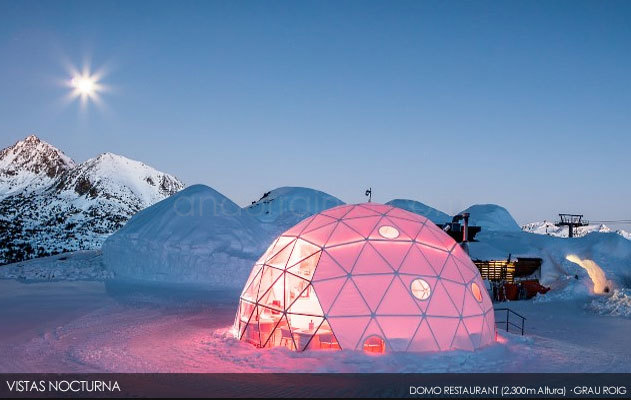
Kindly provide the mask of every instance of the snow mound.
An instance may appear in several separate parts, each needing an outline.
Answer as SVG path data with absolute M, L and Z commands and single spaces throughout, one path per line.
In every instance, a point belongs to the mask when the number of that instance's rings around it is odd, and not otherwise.
M 451 221 L 453 217 L 439 210 L 429 206 L 425 204 L 414 200 L 404 199 L 394 199 L 384 204 L 400 208 L 426 217 L 436 224 L 443 224 Z
M 503 207 L 493 204 L 480 204 L 474 205 L 461 212 L 462 213 L 470 213 L 470 217 L 469 221 L 470 225 L 482 226 L 482 231 L 519 231 L 521 230 L 519 226 L 508 211 Z
M 276 234 L 285 231 L 307 217 L 333 207 L 344 204 L 341 200 L 324 192 L 308 188 L 300 187 L 281 187 L 267 192 L 258 200 L 245 208 L 246 212 L 264 224 L 266 228 Z
M 271 240 L 255 218 L 247 214 L 236 204 L 218 192 L 204 185 L 194 185 L 134 215 L 125 226 L 106 240 L 103 246 L 105 265 L 117 278 L 152 281 L 204 283 L 214 287 L 239 287 L 243 285 L 254 261 L 259 257 Z
M 622 289 L 615 289 L 610 296 L 602 297 L 595 299 L 588 305 L 588 309 L 592 310 L 601 315 L 631 317 L 631 289 L 624 288 Z

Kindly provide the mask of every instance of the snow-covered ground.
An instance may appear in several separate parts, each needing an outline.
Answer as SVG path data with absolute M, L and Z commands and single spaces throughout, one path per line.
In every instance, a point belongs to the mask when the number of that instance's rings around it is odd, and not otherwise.
M 388 354 L 377 356 L 350 351 L 293 353 L 285 349 L 259 350 L 248 344 L 233 339 L 230 329 L 234 316 L 239 291 L 211 291 L 195 287 L 141 286 L 99 281 L 22 283 L 14 280 L 0 280 L 0 320 L 7 323 L 0 324 L 0 372 L 297 372 L 588 372 L 631 372 L 631 319 L 600 315 L 587 309 L 588 298 L 560 301 L 537 302 L 527 301 L 510 303 L 510 307 L 528 317 L 525 337 L 500 331 L 498 343 L 476 352 L 416 353 Z
M 27 282 L 56 281 L 99 280 L 103 280 L 114 276 L 111 272 L 106 270 L 103 261 L 101 250 L 86 250 L 71 253 L 67 253 L 20 262 L 0 267 L 0 279 L 15 279 Z
M 398 353 L 376 356 L 354 351 L 293 353 L 285 349 L 260 350 L 233 338 L 231 330 L 240 290 L 212 290 L 203 285 L 143 284 L 106 279 L 97 272 L 102 270 L 101 255 L 94 252 L 67 253 L 65 261 L 57 257 L 15 265 L 0 267 L 0 295 L 0 372 L 299 372 L 606 372 L 631 372 L 631 328 L 629 291 L 616 292 L 610 297 L 590 295 L 582 280 L 568 279 L 553 292 L 534 300 L 506 303 L 498 306 L 508 306 L 526 317 L 526 335 L 508 334 L 499 329 L 498 343 L 475 352 L 458 351 L 442 353 Z M 41 270 L 54 270 L 61 265 L 73 265 L 63 277 L 82 276 L 87 280 L 50 280 Z M 14 276 L 16 268 L 41 272 L 37 274 L 22 273 L 27 279 L 6 279 Z M 504 320 L 503 314 L 497 314 L 497 320 Z

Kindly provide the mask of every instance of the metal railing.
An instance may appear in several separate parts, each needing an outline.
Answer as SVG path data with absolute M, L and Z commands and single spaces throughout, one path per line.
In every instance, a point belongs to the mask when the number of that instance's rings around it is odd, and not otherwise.
M 495 308 L 494 310 L 496 313 L 505 311 L 506 315 L 505 320 L 498 321 L 498 320 L 495 321 L 496 325 L 501 327 L 505 327 L 506 332 L 510 332 L 510 328 L 511 326 L 521 331 L 521 335 L 524 335 L 525 322 L 526 318 L 518 313 L 508 308 Z M 520 319 L 520 323 L 513 323 L 510 319 L 511 314 L 515 316 L 513 319 L 518 318 Z

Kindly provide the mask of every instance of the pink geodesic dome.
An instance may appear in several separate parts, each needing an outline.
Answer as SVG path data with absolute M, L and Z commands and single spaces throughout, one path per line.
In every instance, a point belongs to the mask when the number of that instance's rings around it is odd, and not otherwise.
M 262 347 L 284 346 L 293 350 L 318 349 L 362 349 L 369 352 L 400 351 L 441 351 L 455 349 L 474 350 L 495 341 L 495 327 L 493 307 L 478 270 L 467 255 L 455 241 L 427 218 L 395 207 L 372 203 L 338 206 L 305 219 L 278 237 L 255 264 L 242 292 L 234 326 L 237 338 Z

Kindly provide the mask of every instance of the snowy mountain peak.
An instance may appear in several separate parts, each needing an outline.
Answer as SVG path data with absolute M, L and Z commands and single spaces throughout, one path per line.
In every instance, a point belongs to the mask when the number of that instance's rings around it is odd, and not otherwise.
M 531 233 L 559 237 L 569 237 L 569 231 L 567 226 L 557 226 L 552 222 L 544 220 L 540 222 L 534 222 L 526 224 L 521 227 L 523 231 Z M 627 239 L 631 240 L 631 233 L 621 229 L 615 231 L 605 224 L 592 224 L 576 228 L 575 235 L 577 237 L 581 237 L 591 233 L 609 233 L 614 232 Z
M 28 136 L 23 140 L 23 142 L 30 143 L 37 143 L 42 141 L 34 134 L 32 134 Z
M 138 210 L 144 208 L 173 194 L 183 188 L 184 184 L 175 177 L 155 169 L 139 161 L 133 160 L 123 156 L 112 153 L 103 153 L 98 156 L 81 163 L 61 177 L 55 186 L 58 191 L 74 190 L 78 195 L 93 198 L 105 194 L 109 198 L 113 197 L 123 201 L 130 199 L 134 205 L 132 208 Z
M 173 176 L 157 170 L 143 163 L 112 153 L 104 153 L 77 165 L 59 150 L 32 135 L 0 152 L 0 264 L 66 251 L 98 248 L 107 236 L 124 225 L 129 218 L 139 211 L 174 194 L 184 187 L 183 183 Z
M 0 151 L 0 197 L 26 189 L 31 190 L 49 184 L 51 180 L 55 179 L 67 171 L 75 167 L 74 161 L 57 148 L 43 141 L 34 135 L 30 135 L 24 139 Z

